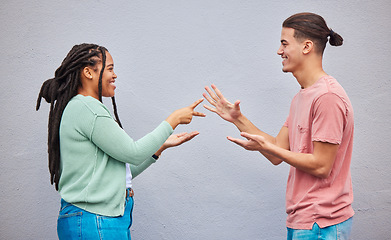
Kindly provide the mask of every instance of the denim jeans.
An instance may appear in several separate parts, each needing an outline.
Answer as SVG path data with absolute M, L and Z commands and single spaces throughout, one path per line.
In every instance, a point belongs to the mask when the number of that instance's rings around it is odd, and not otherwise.
M 131 239 L 130 228 L 132 223 L 133 197 L 126 197 L 125 205 L 125 211 L 123 216 L 113 217 L 104 216 L 91 213 L 79 208 L 61 199 L 61 207 L 57 223 L 57 232 L 60 240 L 71 240 L 75 239 L 86 240 L 92 239 L 94 240 L 98 239 L 102 240 L 113 239 Z
M 311 230 L 305 230 L 286 228 L 288 229 L 287 240 L 312 240 L 316 239 L 323 240 L 349 240 L 350 235 L 352 226 L 353 218 L 350 219 L 338 224 L 323 228 L 320 228 L 315 222 Z

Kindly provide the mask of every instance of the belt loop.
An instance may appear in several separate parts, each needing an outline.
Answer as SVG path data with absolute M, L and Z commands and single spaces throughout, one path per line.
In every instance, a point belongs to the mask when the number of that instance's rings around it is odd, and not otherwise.
M 134 196 L 134 192 L 132 188 L 128 188 L 127 191 L 127 197 L 133 197 Z

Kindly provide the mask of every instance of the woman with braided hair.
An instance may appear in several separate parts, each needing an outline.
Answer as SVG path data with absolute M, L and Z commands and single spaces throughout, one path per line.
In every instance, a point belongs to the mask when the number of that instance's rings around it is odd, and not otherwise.
M 189 124 L 194 116 L 204 117 L 205 115 L 194 110 L 203 99 L 198 100 L 189 106 L 175 111 L 153 131 L 136 141 L 129 137 L 122 128 L 118 115 L 114 96 L 116 75 L 114 71 L 114 64 L 113 59 L 108 50 L 95 44 L 82 44 L 74 46 L 64 59 L 61 65 L 55 72 L 55 77 L 44 82 L 38 95 L 36 110 L 40 107 L 42 97 L 50 104 L 48 127 L 48 143 L 49 169 L 52 183 L 61 195 L 61 207 L 57 224 L 57 231 L 60 239 L 130 239 L 130 227 L 132 223 L 133 193 L 131 186 L 131 180 L 155 162 L 163 151 L 168 148 L 180 145 L 196 136 L 199 132 L 184 133 L 172 135 L 174 129 L 180 124 Z M 115 121 L 102 101 L 102 97 L 111 97 L 115 116 Z

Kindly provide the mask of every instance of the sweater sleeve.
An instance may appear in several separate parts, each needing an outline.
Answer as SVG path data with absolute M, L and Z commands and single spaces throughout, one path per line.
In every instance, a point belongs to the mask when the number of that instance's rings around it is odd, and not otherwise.
M 137 166 L 143 163 L 155 153 L 173 132 L 171 125 L 168 122 L 164 121 L 155 129 L 137 141 L 133 140 L 111 117 L 97 115 L 94 121 L 91 134 L 91 141 L 104 152 L 114 159 Z M 138 173 L 141 173 L 147 167 L 153 163 L 151 163 Z
M 154 163 L 156 162 L 156 160 L 150 156 L 149 158 L 148 158 L 143 162 L 137 166 L 132 164 L 130 164 L 130 168 L 132 177 L 133 179 L 143 172 L 145 170 Z

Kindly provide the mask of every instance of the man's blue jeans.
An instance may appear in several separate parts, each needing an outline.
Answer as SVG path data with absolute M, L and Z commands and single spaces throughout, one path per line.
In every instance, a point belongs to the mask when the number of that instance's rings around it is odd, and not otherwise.
M 288 229 L 287 240 L 312 240 L 316 239 L 323 240 L 348 240 L 350 235 L 352 226 L 353 218 L 351 218 L 341 223 L 324 228 L 320 228 L 316 222 L 311 230 L 305 230 L 286 228 Z
M 133 197 L 127 197 L 125 203 L 125 211 L 123 216 L 115 217 L 110 217 L 94 214 L 81 209 L 61 199 L 61 208 L 57 223 L 57 231 L 59 239 L 62 240 L 66 239 L 69 240 L 78 239 L 82 240 L 97 239 L 103 240 L 110 239 L 131 239 L 130 228 L 132 223 Z

